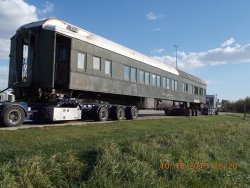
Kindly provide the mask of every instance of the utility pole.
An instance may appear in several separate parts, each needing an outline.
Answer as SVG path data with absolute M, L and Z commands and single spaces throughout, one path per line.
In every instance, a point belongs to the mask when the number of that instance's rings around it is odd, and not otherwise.
M 174 47 L 176 51 L 176 70 L 178 68 L 177 65 L 177 51 L 178 45 L 174 45 Z
M 244 105 L 244 119 L 246 119 L 246 100 L 245 98 Z

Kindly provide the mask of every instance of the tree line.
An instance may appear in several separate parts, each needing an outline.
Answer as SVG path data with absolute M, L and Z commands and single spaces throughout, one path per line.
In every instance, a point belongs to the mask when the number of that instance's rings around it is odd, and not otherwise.
M 222 100 L 221 105 L 222 105 L 221 107 L 221 111 L 235 112 L 239 113 L 243 113 L 245 112 L 250 113 L 250 97 L 246 97 L 245 99 L 242 99 L 232 102 L 226 100 Z

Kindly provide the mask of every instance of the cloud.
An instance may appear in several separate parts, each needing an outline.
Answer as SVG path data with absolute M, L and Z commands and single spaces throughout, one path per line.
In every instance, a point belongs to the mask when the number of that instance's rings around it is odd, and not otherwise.
M 162 53 L 166 50 L 163 48 L 160 48 L 152 50 L 153 53 Z
M 200 68 L 206 66 L 211 66 L 227 64 L 249 63 L 250 63 L 250 43 L 245 45 L 235 44 L 236 41 L 232 38 L 223 43 L 224 45 L 220 47 L 212 49 L 202 52 L 190 52 L 178 51 L 178 56 L 177 60 L 178 64 L 178 68 L 182 69 L 183 70 L 189 71 L 196 68 Z M 165 63 L 175 67 L 175 62 L 176 60 L 174 55 L 172 56 L 167 55 L 163 56 L 158 56 L 152 57 L 159 60 Z M 231 45 L 233 46 L 228 46 Z
M 16 31 L 21 25 L 35 21 L 39 20 L 39 13 L 43 15 L 53 11 L 54 5 L 48 1 L 47 0 L 43 8 L 44 9 L 39 9 L 33 5 L 27 3 L 26 1 L 22 0 L 0 0 L 0 26 L 1 24 L 0 31 L 0 60 L 4 59 L 5 62 L 8 59 L 10 47 L 10 38 L 14 35 Z M 2 66 L 0 63 L 0 88 L 2 89 L 7 86 L 8 74 L 8 67 Z
M 54 6 L 54 4 L 48 1 L 47 0 L 43 6 L 43 9 L 38 9 L 38 14 L 42 14 L 41 15 L 47 14 L 53 12 Z
M 37 12 L 37 8 L 35 6 L 31 5 L 30 5 L 22 0 L 0 0 L 0 25 L 3 27 L 0 27 L 0 45 L 1 43 L 0 52 L 0 58 L 8 58 L 10 42 L 10 37 L 14 35 L 17 28 L 26 23 L 27 23 L 38 20 Z
M 158 28 L 154 28 L 153 31 L 160 31 L 162 29 Z
M 0 32 L 0 36 L 5 39 L 8 38 L 15 33 L 15 31 L 17 28 L 25 23 L 30 23 L 28 22 L 36 21 L 38 18 L 37 13 L 37 9 L 35 6 L 27 4 L 25 1 L 21 0 L 0 0 L 0 26 L 1 24 Z
M 236 42 L 234 38 L 230 38 L 230 39 L 221 44 L 221 47 L 224 47 L 229 46 Z
M 2 90 L 6 88 L 7 88 L 8 81 L 8 77 L 9 69 L 7 66 L 0 66 L 0 76 L 1 74 L 0 79 L 0 90 Z
M 209 80 L 205 80 L 206 84 L 209 85 L 213 82 Z
M 39 9 L 33 5 L 28 4 L 28 3 L 23 0 L 0 0 L 0 26 L 1 24 L 0 31 L 0 59 L 7 58 L 9 54 L 10 38 L 14 35 L 16 31 L 21 25 L 35 21 L 39 20 L 39 13 L 43 15 L 53 11 L 54 5 L 54 4 L 47 1 L 46 2 L 43 8 L 44 9 Z
M 10 41 L 11 40 L 7 39 L 0 38 L 0 59 L 7 58 L 10 50 Z
M 151 12 L 148 13 L 144 16 L 146 16 L 148 20 L 154 20 L 158 19 L 162 17 L 164 17 L 164 15 L 163 14 L 159 14 L 157 15 L 151 11 Z

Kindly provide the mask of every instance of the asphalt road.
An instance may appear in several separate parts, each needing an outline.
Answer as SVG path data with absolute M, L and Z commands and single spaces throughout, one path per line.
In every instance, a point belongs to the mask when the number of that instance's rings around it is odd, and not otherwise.
M 40 128 L 50 126 L 65 126 L 70 124 L 71 125 L 84 125 L 100 123 L 110 123 L 115 121 L 110 121 L 100 122 L 92 121 L 86 120 L 88 121 L 74 121 L 60 122 L 56 122 L 52 124 L 43 124 L 25 123 L 19 127 L 0 127 L 0 130 L 13 130 L 31 128 L 36 127 Z M 140 110 L 138 116 L 137 120 L 155 119 L 172 118 L 175 116 L 165 116 L 164 111 L 146 110 Z

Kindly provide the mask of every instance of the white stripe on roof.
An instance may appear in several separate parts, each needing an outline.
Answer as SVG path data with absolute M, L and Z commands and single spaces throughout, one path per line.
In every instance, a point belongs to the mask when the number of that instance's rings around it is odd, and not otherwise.
M 43 29 L 49 30 L 56 31 L 63 34 L 89 43 L 108 50 L 112 51 L 130 58 L 144 63 L 152 66 L 166 71 L 176 75 L 180 75 L 177 69 L 171 66 L 159 61 L 144 55 L 140 53 L 126 47 L 114 42 L 99 36 L 80 28 L 73 25 L 57 19 L 55 18 L 50 18 L 45 20 L 44 20 L 27 24 L 21 27 L 22 28 L 29 28 L 33 27 L 42 26 Z M 67 27 L 72 27 L 77 28 L 77 32 L 70 31 Z

